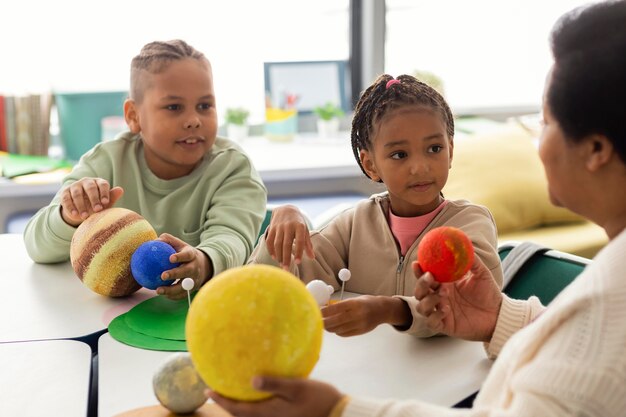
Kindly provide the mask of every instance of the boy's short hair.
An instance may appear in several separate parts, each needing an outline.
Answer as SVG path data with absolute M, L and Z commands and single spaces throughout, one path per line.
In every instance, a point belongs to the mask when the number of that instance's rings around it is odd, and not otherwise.
M 181 39 L 166 41 L 156 41 L 146 44 L 141 50 L 139 54 L 132 59 L 131 64 L 130 89 L 130 98 L 134 100 L 138 103 L 142 102 L 144 92 L 149 86 L 149 78 L 142 75 L 144 71 L 152 74 L 157 74 L 163 71 L 171 62 L 188 58 L 194 59 L 204 62 L 209 65 L 208 59 L 200 52 Z

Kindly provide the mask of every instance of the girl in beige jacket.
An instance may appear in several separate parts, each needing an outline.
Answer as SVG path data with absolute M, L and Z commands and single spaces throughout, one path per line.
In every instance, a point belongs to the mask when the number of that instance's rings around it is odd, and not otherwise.
M 417 336 L 430 336 L 435 333 L 426 327 L 423 317 L 416 313 L 416 300 L 413 294 L 416 280 L 410 262 L 416 259 L 417 246 L 424 234 L 438 226 L 451 226 L 461 229 L 470 237 L 478 257 L 486 264 L 501 286 L 502 274 L 497 248 L 497 233 L 495 223 L 487 208 L 464 201 L 450 201 L 443 198 L 442 190 L 447 180 L 453 157 L 454 120 L 447 103 L 437 91 L 407 74 L 395 78 L 383 74 L 363 94 L 355 110 L 352 129 L 352 147 L 357 163 L 371 180 L 385 184 L 387 192 L 369 198 L 340 214 L 320 230 L 309 232 L 304 217 L 296 207 L 287 205 L 274 209 L 271 222 L 248 262 L 281 265 L 307 282 L 318 278 L 338 289 L 342 282 L 336 277 L 342 268 L 350 269 L 351 277 L 344 290 L 364 295 L 323 308 L 325 329 L 343 336 L 362 334 L 383 323 L 388 323 Z

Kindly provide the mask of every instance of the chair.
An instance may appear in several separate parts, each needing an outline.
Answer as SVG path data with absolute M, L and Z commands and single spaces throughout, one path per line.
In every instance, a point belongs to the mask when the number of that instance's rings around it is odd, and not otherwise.
M 577 277 L 591 261 L 589 259 L 539 246 L 528 242 L 522 242 L 511 241 L 499 245 L 498 251 L 502 261 L 505 283 L 503 292 L 513 299 L 526 299 L 533 295 L 537 296 L 545 306 L 555 298 L 557 294 Z M 510 268 L 512 264 L 516 264 L 516 268 Z
M 504 285 L 503 292 L 508 296 L 515 299 L 527 299 L 531 296 L 537 296 L 544 305 L 548 304 L 592 262 L 591 260 L 564 252 L 554 250 L 529 242 L 508 241 L 499 245 L 498 251 L 502 264 L 504 276 Z M 478 391 L 467 397 L 453 406 L 455 408 L 471 408 Z
M 265 232 L 266 229 L 269 225 L 271 220 L 273 207 L 271 207 L 268 205 L 266 209 L 266 213 L 260 228 L 259 233 L 255 242 L 255 246 L 257 245 L 261 237 Z

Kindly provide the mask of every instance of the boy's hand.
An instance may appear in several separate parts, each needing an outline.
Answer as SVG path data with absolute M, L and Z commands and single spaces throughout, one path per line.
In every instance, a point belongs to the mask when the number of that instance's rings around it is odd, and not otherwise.
M 295 247 L 294 260 L 296 264 L 300 263 L 304 251 L 311 258 L 315 257 L 306 220 L 298 208 L 291 205 L 286 205 L 273 209 L 271 220 L 266 237 L 266 244 L 270 255 L 285 269 L 289 269 L 294 242 L 295 240 Z
M 64 189 L 61 196 L 61 216 L 66 223 L 77 228 L 88 216 L 92 214 L 113 206 L 118 199 L 125 193 L 121 187 L 110 188 L 108 181 L 100 178 L 82 178 Z
M 163 280 L 179 279 L 180 281 L 170 286 L 162 286 L 157 289 L 157 293 L 174 300 L 185 298 L 187 293 L 182 287 L 182 279 L 189 277 L 194 280 L 194 286 L 193 290 L 196 291 L 213 275 L 213 268 L 209 258 L 204 252 L 169 234 L 163 233 L 158 239 L 171 245 L 177 252 L 169 257 L 170 263 L 178 262 L 182 264 L 179 267 L 171 269 L 162 273 L 161 278 Z
M 452 336 L 469 340 L 486 342 L 490 341 L 495 328 L 502 300 L 502 294 L 492 275 L 479 258 L 475 257 L 469 276 L 450 283 L 438 283 L 430 273 L 423 273 L 416 261 L 412 264 L 417 280 L 415 291 L 415 296 L 419 302 L 417 312 L 426 318 L 426 324 L 432 330 Z
M 318 381 L 301 378 L 267 377 L 255 377 L 252 385 L 257 389 L 276 394 L 267 400 L 252 402 L 241 402 L 225 398 L 213 391 L 209 391 L 209 396 L 219 405 L 234 416 L 245 417 L 298 417 L 302 416 L 317 417 L 327 417 L 336 404 L 341 400 L 342 394 L 332 386 Z
M 386 323 L 405 326 L 410 324 L 412 320 L 411 312 L 407 305 L 403 300 L 396 298 L 384 296 L 378 296 L 365 295 L 348 299 L 337 303 L 331 304 L 321 310 L 326 331 L 335 333 L 340 336 L 351 336 L 363 334 L 372 330 L 381 324 Z

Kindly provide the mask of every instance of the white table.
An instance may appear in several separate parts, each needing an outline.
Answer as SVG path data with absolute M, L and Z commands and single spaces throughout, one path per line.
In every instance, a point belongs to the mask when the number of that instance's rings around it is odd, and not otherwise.
M 0 234 L 0 282 L 4 292 L 3 300 L 0 304 L 0 342 L 10 342 L 81 337 L 105 329 L 113 318 L 127 311 L 138 303 L 155 295 L 153 291 L 143 289 L 126 298 L 111 298 L 100 295 L 84 286 L 74 272 L 69 262 L 58 264 L 36 264 L 28 257 L 21 234 Z
M 88 345 L 81 342 L 66 340 L 14 343 L 0 343 L 0 416 L 58 416 L 71 417 L 76 416 L 85 417 L 87 413 L 91 364 L 91 351 Z
M 140 407 L 160 404 L 153 393 L 152 382 L 153 375 L 159 367 L 173 352 L 146 350 L 132 347 L 119 342 L 106 333 L 99 338 L 98 347 L 98 417 L 114 416 Z
M 418 399 L 445 406 L 452 406 L 478 390 L 489 372 L 492 362 L 486 356 L 482 343 L 470 342 L 448 337 L 437 337 L 422 339 L 398 332 L 388 325 L 380 325 L 374 331 L 358 336 L 344 338 L 328 332 L 324 332 L 323 348 L 319 360 L 310 377 L 331 383 L 342 391 L 351 395 L 383 398 L 406 399 Z
M 479 389 L 491 366 L 480 343 L 464 341 L 446 337 L 419 339 L 397 332 L 386 324 L 365 335 L 343 338 L 325 331 L 320 359 L 310 377 L 331 383 L 346 393 L 380 398 L 419 399 L 450 407 Z M 152 377 L 161 364 L 173 353 L 137 349 L 114 340 L 108 333 L 99 339 L 99 417 L 109 417 L 138 408 L 159 404 L 152 390 Z

